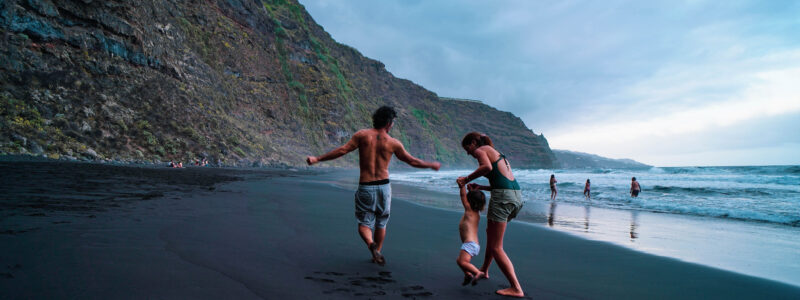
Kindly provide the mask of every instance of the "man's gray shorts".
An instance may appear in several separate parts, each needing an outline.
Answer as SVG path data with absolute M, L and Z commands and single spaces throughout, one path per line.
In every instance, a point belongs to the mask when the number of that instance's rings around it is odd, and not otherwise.
M 359 185 L 355 195 L 355 215 L 359 224 L 368 227 L 372 229 L 376 228 L 385 228 L 389 218 L 391 202 L 391 185 L 389 183 L 380 185 Z

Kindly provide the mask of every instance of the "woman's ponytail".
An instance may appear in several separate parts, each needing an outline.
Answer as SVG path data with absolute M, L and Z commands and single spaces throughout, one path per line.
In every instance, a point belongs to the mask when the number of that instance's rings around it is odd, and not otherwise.
M 478 147 L 486 145 L 493 147 L 494 146 L 491 140 L 487 135 L 476 132 L 470 132 L 463 138 L 462 143 L 462 147 L 466 148 L 469 144 L 475 143 Z
M 494 148 L 494 146 L 491 139 L 486 135 L 485 134 L 481 134 L 480 139 L 481 139 L 482 145 L 486 145 L 490 146 Z

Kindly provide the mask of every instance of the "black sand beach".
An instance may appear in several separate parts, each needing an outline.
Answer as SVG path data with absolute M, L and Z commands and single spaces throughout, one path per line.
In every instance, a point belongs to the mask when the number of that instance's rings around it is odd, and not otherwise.
M 86 164 L 40 163 L 4 163 L 0 166 L 3 194 L 0 203 L 0 299 L 105 298 L 263 298 L 267 299 L 410 298 L 502 298 L 492 293 L 507 283 L 495 265 L 490 271 L 490 278 L 473 287 L 461 287 L 462 275 L 455 263 L 460 244 L 457 229 L 460 213 L 420 206 L 395 197 L 384 252 L 388 263 L 382 267 L 370 262 L 369 252 L 356 235 L 352 192 L 335 186 L 326 179 L 354 175 L 350 173 L 314 173 L 286 170 L 234 170 L 203 168 L 171 169 L 120 167 Z M 642 253 L 606 243 L 590 241 L 538 226 L 513 221 L 506 232 L 505 246 L 528 297 L 540 299 L 799 299 L 800 288 L 793 286 Z M 483 250 L 473 261 L 476 265 L 483 261 Z M 482 231 L 487 221 L 481 218 Z

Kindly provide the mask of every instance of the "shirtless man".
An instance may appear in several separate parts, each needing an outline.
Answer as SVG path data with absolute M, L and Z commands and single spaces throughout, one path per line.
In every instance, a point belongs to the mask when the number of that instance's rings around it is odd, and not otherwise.
M 358 222 L 358 232 L 372 254 L 373 262 L 384 265 L 386 260 L 381 253 L 383 243 L 386 233 L 386 226 L 389 218 L 391 202 L 391 187 L 389 181 L 388 167 L 393 155 L 410 166 L 418 168 L 429 168 L 438 171 L 441 165 L 439 162 L 428 162 L 415 158 L 407 152 L 401 142 L 389 135 L 396 113 L 392 107 L 382 106 L 373 115 L 373 128 L 358 130 L 346 144 L 331 151 L 321 156 L 308 156 L 306 160 L 309 165 L 322 161 L 335 159 L 359 148 L 359 159 L 360 173 L 359 186 L 355 194 L 355 215 Z
M 641 188 L 635 177 L 632 177 L 631 187 L 630 192 L 631 193 L 631 197 L 637 197 L 641 190 Z

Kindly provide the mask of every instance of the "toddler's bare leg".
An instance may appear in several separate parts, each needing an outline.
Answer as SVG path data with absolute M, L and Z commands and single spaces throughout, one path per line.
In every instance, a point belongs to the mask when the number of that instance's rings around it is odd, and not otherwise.
M 472 256 L 467 253 L 466 251 L 462 250 L 461 249 L 459 256 L 457 260 L 457 263 L 462 270 L 466 273 L 469 273 L 474 276 L 482 272 L 470 262 L 472 257 Z

